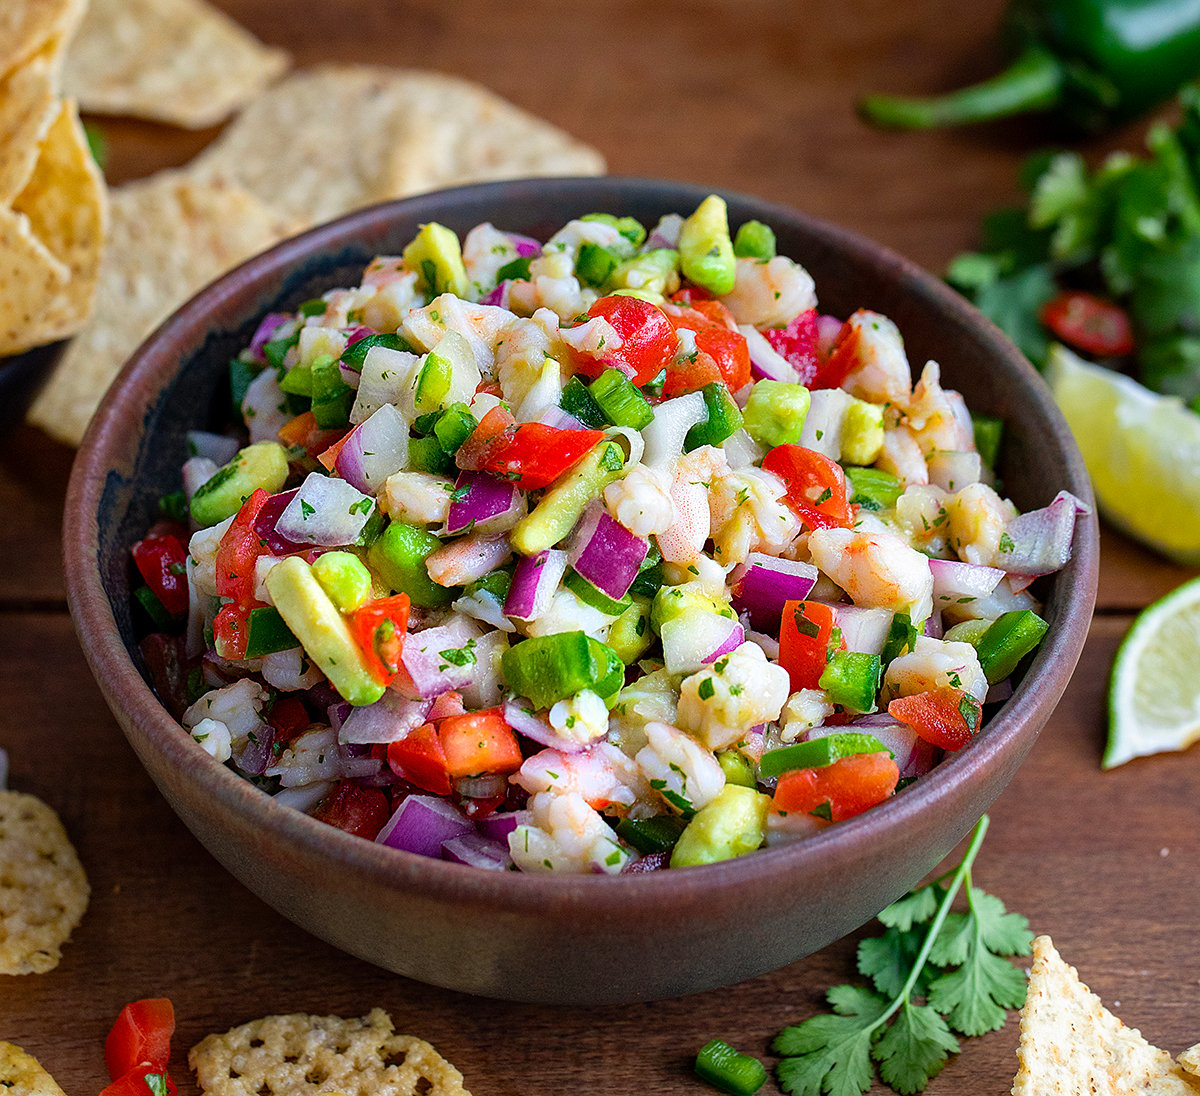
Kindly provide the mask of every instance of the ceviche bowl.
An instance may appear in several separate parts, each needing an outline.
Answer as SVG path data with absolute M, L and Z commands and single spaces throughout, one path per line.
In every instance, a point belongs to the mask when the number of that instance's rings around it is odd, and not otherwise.
M 822 312 L 841 317 L 869 308 L 896 322 L 915 373 L 928 358 L 940 362 L 945 386 L 962 391 L 972 411 L 1004 420 L 1004 440 L 996 470 L 1004 492 L 1022 512 L 1047 508 L 1063 490 L 1081 501 L 1069 563 L 1034 584 L 1049 630 L 1004 702 L 990 705 L 984 729 L 929 771 L 876 806 L 805 837 L 718 862 L 669 870 L 586 874 L 487 870 L 365 840 L 276 801 L 204 750 L 157 698 L 139 642 L 130 551 L 156 520 L 160 498 L 177 490 L 191 430 L 215 430 L 230 418 L 229 361 L 251 342 L 265 314 L 291 310 L 335 287 L 353 285 L 376 255 L 396 255 L 431 221 L 463 234 L 481 222 L 543 241 L 571 219 L 597 211 L 654 225 L 662 215 L 695 211 L 708 192 L 686 184 L 625 178 L 524 180 L 464 187 L 366 209 L 287 241 L 222 277 L 182 307 L 141 346 L 110 390 L 85 437 L 72 474 L 64 523 L 64 547 L 71 611 L 90 667 L 139 758 L 181 820 L 234 876 L 296 924 L 345 951 L 422 982 L 501 999 L 568 1004 L 632 1002 L 682 995 L 740 981 L 795 961 L 852 931 L 915 884 L 959 842 L 1010 780 L 1058 703 L 1083 647 L 1095 596 L 1099 544 L 1090 486 L 1071 436 L 1042 380 L 1001 332 L 937 279 L 882 247 L 791 209 L 735 194 L 724 195 L 731 226 L 758 220 L 774 229 L 779 253 L 800 262 L 815 279 Z

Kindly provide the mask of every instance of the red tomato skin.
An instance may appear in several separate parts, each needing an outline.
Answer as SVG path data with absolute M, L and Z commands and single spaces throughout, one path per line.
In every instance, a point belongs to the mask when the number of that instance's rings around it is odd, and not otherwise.
M 781 618 L 779 637 L 780 647 L 778 664 L 788 671 L 792 692 L 819 688 L 819 680 L 828 662 L 828 650 L 835 618 L 833 607 L 814 601 L 790 600 L 785 603 Z M 817 635 L 809 635 L 815 626 Z
M 981 707 L 978 700 L 961 690 L 947 686 L 892 700 L 888 706 L 889 714 L 910 726 L 916 735 L 933 745 L 951 751 L 957 751 L 972 738 L 980 723 Z
M 451 794 L 452 784 L 447 770 L 446 755 L 436 729 L 432 723 L 425 723 L 402 738 L 387 745 L 387 758 L 390 768 L 399 776 L 422 790 L 444 796 Z
M 451 779 L 490 773 L 512 773 L 521 766 L 523 759 L 516 736 L 504 719 L 500 707 L 446 718 L 438 725 L 438 734 L 445 754 L 447 771 Z
M 175 1029 L 175 1018 L 172 1002 L 166 998 L 136 1000 L 123 1008 L 105 1040 L 105 1060 L 111 1081 L 116 1081 L 141 1065 L 149 1065 L 152 1073 L 165 1070 L 170 1058 L 170 1042 Z
M 662 308 L 676 331 L 682 328 L 694 332 L 697 351 L 696 360 L 691 362 L 675 361 L 669 364 L 664 396 L 672 396 L 699 389 L 714 380 L 721 380 L 734 393 L 751 381 L 751 366 L 748 345 L 727 308 L 715 299 L 693 298 L 684 305 L 669 303 Z
M 164 535 L 145 538 L 133 546 L 132 553 L 135 564 L 140 574 L 171 616 L 182 617 L 188 612 L 188 587 L 186 575 L 187 549 L 177 536 Z
M 1127 356 L 1135 351 L 1136 345 L 1129 316 L 1121 307 L 1110 301 L 1083 291 L 1065 291 L 1044 304 L 1039 314 L 1040 321 L 1056 336 L 1064 342 L 1083 352 L 1102 358 Z
M 100 1091 L 99 1096 L 153 1096 L 154 1091 L 147 1080 L 147 1076 L 158 1074 L 162 1076 L 169 1096 L 176 1096 L 177 1090 L 174 1082 L 164 1066 L 143 1065 L 134 1068 Z
M 480 468 L 492 475 L 513 482 L 522 490 L 534 490 L 547 487 L 576 464 L 605 437 L 604 431 L 561 429 L 533 422 L 519 425 L 503 451 L 489 455 Z
M 516 429 L 514 416 L 503 406 L 498 405 L 486 413 L 470 436 L 463 442 L 455 456 L 455 463 L 461 470 L 474 471 L 482 469 L 489 460 L 499 458 L 509 446 Z
M 410 606 L 408 595 L 401 593 L 366 603 L 351 614 L 349 623 L 372 674 L 380 684 L 389 685 L 399 670 Z M 391 623 L 390 635 L 384 636 L 381 631 L 387 622 Z
M 221 606 L 213 622 L 214 649 L 220 657 L 232 660 L 244 659 L 247 646 L 249 609 L 241 606 L 235 602 L 230 602 Z
M 604 317 L 622 339 L 620 347 L 607 349 L 601 357 L 580 354 L 573 356 L 577 371 L 589 377 L 596 377 L 607 368 L 618 367 L 638 386 L 648 383 L 674 358 L 678 343 L 674 329 L 662 310 L 653 304 L 633 297 L 615 295 L 600 298 L 590 307 L 587 314 L 589 318 Z
M 785 773 L 779 778 L 772 805 L 775 810 L 792 813 L 809 813 L 828 803 L 831 820 L 837 822 L 859 814 L 889 797 L 894 791 L 899 779 L 899 768 L 887 752 L 860 754 L 842 758 L 822 768 L 793 770 Z
M 280 696 L 275 701 L 266 717 L 268 723 L 274 731 L 276 742 L 286 743 L 292 741 L 312 725 L 312 720 L 303 702 L 296 696 Z
M 312 813 L 313 817 L 346 832 L 371 840 L 375 838 L 390 816 L 389 802 L 384 792 L 377 788 L 366 788 L 349 781 L 343 781 L 316 806 Z
M 244 608 L 258 604 L 254 599 L 255 584 L 255 563 L 264 551 L 263 543 L 253 526 L 263 506 L 271 496 L 261 488 L 256 490 L 246 499 L 229 528 L 222 537 L 216 554 L 216 582 L 218 594 L 231 599 Z
M 854 508 L 848 504 L 845 473 L 837 463 L 824 455 L 798 445 L 779 445 L 769 451 L 762 462 L 762 468 L 780 477 L 787 488 L 786 502 L 810 529 L 835 527 L 853 528 L 855 520 Z

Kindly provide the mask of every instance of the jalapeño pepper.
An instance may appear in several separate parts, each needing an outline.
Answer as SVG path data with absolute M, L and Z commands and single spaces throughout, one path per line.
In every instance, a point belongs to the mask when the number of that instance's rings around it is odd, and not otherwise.
M 976 122 L 1036 111 L 1053 111 L 1078 130 L 1095 131 L 1138 115 L 1159 104 L 1200 73 L 1200 0 L 1013 0 L 1005 24 L 1016 45 L 1015 58 L 1008 68 L 987 80 L 940 97 L 918 98 L 870 94 L 859 103 L 862 114 L 877 125 L 899 128 L 927 128 Z

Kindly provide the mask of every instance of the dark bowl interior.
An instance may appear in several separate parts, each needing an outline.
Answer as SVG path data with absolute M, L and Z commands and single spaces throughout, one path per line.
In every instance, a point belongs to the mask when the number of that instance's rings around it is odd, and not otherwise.
M 20 354 L 7 357 L 0 357 L 0 433 L 5 433 L 20 422 L 33 401 L 49 379 L 67 345 L 66 339 L 31 349 Z
M 142 346 L 111 389 L 81 446 L 67 501 L 64 544 L 71 606 L 85 653 L 131 744 L 171 805 L 217 859 L 250 888 L 298 924 L 344 950 L 420 981 L 504 999 L 585 1004 L 663 998 L 739 981 L 801 958 L 856 928 L 914 884 L 954 847 L 1008 782 L 1053 710 L 1079 657 L 1094 602 L 1099 542 L 1094 516 L 1079 520 L 1072 563 L 1041 588 L 1051 629 L 1012 697 L 975 740 L 928 775 L 875 809 L 804 841 L 711 866 L 636 876 L 551 877 L 487 872 L 407 854 L 355 838 L 280 806 L 210 758 L 171 719 L 146 684 L 130 611 L 128 549 L 153 520 L 158 496 L 177 487 L 186 430 L 220 423 L 228 416 L 225 364 L 248 340 L 262 314 L 356 281 L 364 264 L 377 253 L 396 253 L 425 221 L 436 220 L 462 233 L 480 221 L 544 238 L 571 217 L 602 210 L 653 223 L 662 213 L 691 211 L 707 191 L 679 183 L 604 178 L 518 181 L 466 187 L 371 208 L 281 244 L 214 283 L 176 313 Z M 1047 504 L 1061 487 L 1090 502 L 1091 490 L 1075 445 L 1043 382 L 1001 333 L 938 280 L 884 248 L 790 209 L 728 193 L 731 224 L 756 217 L 776 229 L 780 251 L 801 261 L 815 277 L 823 311 L 844 315 L 864 306 L 891 316 L 902 330 L 915 371 L 930 357 L 942 362 L 944 383 L 964 391 L 972 410 L 1002 417 L 1007 424 L 1000 468 L 1005 491 L 1024 510 Z

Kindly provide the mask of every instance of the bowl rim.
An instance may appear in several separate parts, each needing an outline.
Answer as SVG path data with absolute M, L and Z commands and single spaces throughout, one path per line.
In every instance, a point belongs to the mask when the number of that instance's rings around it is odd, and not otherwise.
M 364 208 L 285 240 L 221 276 L 182 305 L 141 344 L 110 387 L 88 429 L 73 465 L 64 511 L 63 548 L 69 606 L 85 656 L 113 712 L 138 752 L 152 748 L 166 764 L 183 769 L 204 766 L 204 781 L 215 804 L 249 830 L 275 830 L 299 856 L 328 860 L 347 876 L 384 882 L 399 888 L 418 887 L 433 900 L 471 899 L 511 913 L 572 911 L 598 919 L 660 916 L 665 901 L 691 906 L 718 892 L 733 892 L 777 876 L 829 871 L 875 831 L 911 824 L 1012 748 L 1032 720 L 1041 731 L 1081 654 L 1093 608 L 1098 574 L 1099 535 L 1090 483 L 1074 439 L 1040 376 L 1007 338 L 951 288 L 907 258 L 849 230 L 790 207 L 729 190 L 663 179 L 604 176 L 521 180 L 466 185 Z M 1052 432 L 1064 460 L 1062 485 L 1093 508 L 1077 522 L 1072 560 L 1055 581 L 1057 611 L 1049 632 L 1016 690 L 980 736 L 938 765 L 931 775 L 870 810 L 801 841 L 761 849 L 749 855 L 696 868 L 620 875 L 493 872 L 416 855 L 357 838 L 278 803 L 195 746 L 154 695 L 126 650 L 100 578 L 98 508 L 115 454 L 130 450 L 127 422 L 140 419 L 160 391 L 165 364 L 154 362 L 155 349 L 203 326 L 203 317 L 229 297 L 236 282 L 280 282 L 291 267 L 319 253 L 327 253 L 398 217 L 427 217 L 489 201 L 510 201 L 515 190 L 578 196 L 581 203 L 595 205 L 595 196 L 633 196 L 648 188 L 664 192 L 683 209 L 714 192 L 822 239 L 830 247 L 891 268 L 896 276 L 910 279 L 924 297 L 975 332 L 988 356 L 1001 357 L 1048 402 Z

